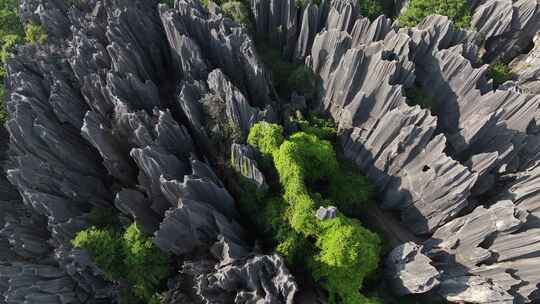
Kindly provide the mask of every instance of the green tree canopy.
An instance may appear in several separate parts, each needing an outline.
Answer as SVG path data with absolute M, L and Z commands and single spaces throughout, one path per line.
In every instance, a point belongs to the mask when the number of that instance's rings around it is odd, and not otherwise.
M 336 218 L 322 221 L 317 219 L 315 215 L 317 207 L 333 204 L 339 207 L 341 202 L 332 201 L 332 194 L 337 191 L 354 192 L 358 191 L 362 193 L 362 189 L 331 189 L 339 183 L 331 182 L 343 173 L 331 142 L 317 137 L 317 132 L 308 133 L 304 132 L 295 133 L 286 140 L 283 135 L 283 129 L 278 125 L 262 122 L 253 126 L 248 137 L 248 143 L 263 153 L 271 156 L 284 193 L 282 200 L 273 200 L 265 205 L 266 213 L 272 219 L 270 225 L 277 228 L 275 238 L 279 240 L 277 251 L 285 256 L 288 261 L 309 260 L 307 266 L 311 271 L 314 278 L 320 282 L 329 291 L 331 303 L 335 303 L 338 299 L 347 304 L 360 303 L 370 301 L 359 293 L 364 278 L 376 270 L 379 260 L 381 242 L 378 236 L 363 227 L 358 220 L 348 218 L 340 212 Z M 365 199 L 365 196 L 338 194 L 348 199 Z M 321 193 L 326 194 L 331 200 L 324 199 Z M 330 189 L 324 189 L 323 184 L 329 185 Z M 314 240 L 313 244 L 308 240 Z
M 424 20 L 425 17 L 434 14 L 444 15 L 449 17 L 453 21 L 455 25 L 461 28 L 470 28 L 471 12 L 467 0 L 411 0 L 408 8 L 403 14 L 398 17 L 399 24 L 402 26 L 413 27 L 417 25 Z

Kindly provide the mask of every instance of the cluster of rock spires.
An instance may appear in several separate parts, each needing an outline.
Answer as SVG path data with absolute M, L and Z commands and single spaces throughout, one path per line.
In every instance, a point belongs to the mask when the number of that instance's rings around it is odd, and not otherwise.
M 538 138 L 536 128 L 539 105 L 536 48 L 514 60 L 517 79 L 503 85 L 496 90 L 486 76 L 487 67 L 480 64 L 480 55 L 486 60 L 509 60 L 526 51 L 540 27 L 540 4 L 536 1 L 486 1 L 475 4 L 472 25 L 478 32 L 457 30 L 446 17 L 430 16 L 414 29 L 399 29 L 383 16 L 371 22 L 359 16 L 355 1 L 334 1 L 330 6 L 328 15 L 308 4 L 303 12 L 297 37 L 285 41 L 283 51 L 286 57 L 288 49 L 295 49 L 294 60 L 304 60 L 320 78 L 319 107 L 329 112 L 339 125 L 345 155 L 355 161 L 381 191 L 382 207 L 400 211 L 402 222 L 415 234 L 428 237 L 424 244 L 417 245 L 407 244 L 395 249 L 388 259 L 388 276 L 399 294 L 424 293 L 430 291 L 450 301 L 462 301 L 474 303 L 509 303 L 530 302 L 538 299 L 537 291 L 540 250 L 537 239 L 538 227 L 537 180 Z M 433 101 L 432 112 L 407 105 L 403 90 L 415 86 L 421 88 Z M 254 1 L 255 16 L 267 20 L 256 24 L 275 24 L 273 15 L 260 9 L 266 1 Z M 281 17 L 288 14 L 288 6 L 282 5 Z M 297 45 L 288 45 L 287 41 L 298 41 Z
M 117 297 L 117 291 L 85 252 L 69 245 L 77 232 L 90 226 L 89 214 L 93 208 L 115 208 L 120 212 L 119 221 L 136 220 L 159 248 L 180 258 L 183 266 L 177 277 L 172 279 L 164 303 L 293 303 L 298 286 L 278 254 L 260 254 L 254 249 L 237 213 L 234 200 L 215 170 L 221 166 L 215 142 L 226 127 L 236 132 L 241 143 L 254 122 L 278 120 L 279 104 L 269 73 L 259 58 L 248 30 L 225 16 L 218 6 L 211 3 L 207 11 L 197 0 L 177 0 L 173 9 L 150 0 L 90 0 L 69 7 L 63 0 L 22 0 L 22 19 L 38 21 L 50 35 L 48 44 L 22 46 L 8 63 L 7 92 L 9 148 L 1 157 L 8 174 L 0 180 L 0 303 L 106 303 Z M 431 16 L 415 28 L 401 28 L 383 15 L 370 23 L 354 0 L 321 0 L 319 6 L 309 1 L 299 8 L 294 0 L 251 0 L 255 32 L 262 35 L 290 61 L 306 63 L 320 78 L 316 104 L 312 106 L 331 115 L 339 126 L 343 150 L 380 190 L 381 207 L 398 211 L 405 228 L 426 239 L 420 244 L 406 243 L 389 254 L 385 273 L 398 294 L 430 293 L 452 301 L 479 303 L 518 303 L 539 300 L 540 260 L 540 193 L 537 181 L 540 177 L 538 47 L 528 50 L 540 25 L 540 2 L 527 0 L 474 1 L 473 31 L 457 30 L 445 16 Z M 261 187 L 267 187 L 264 177 L 257 167 L 253 150 L 236 143 L 230 148 L 234 168 Z M 479 58 L 508 61 L 526 52 L 512 62 L 517 79 L 494 89 Z M 431 111 L 407 104 L 405 89 L 420 87 L 435 102 Z M 313 215 L 325 220 L 335 215 L 335 208 L 327 208 Z
M 199 281 L 196 293 L 190 295 L 194 302 L 216 303 L 214 297 L 230 302 L 224 295 L 246 302 L 291 303 L 297 288 L 281 257 L 255 253 L 238 221 L 234 200 L 212 169 L 209 130 L 200 127 L 206 125 L 203 98 L 214 108 L 221 107 L 226 110 L 226 119 L 245 135 L 253 123 L 261 119 L 271 119 L 271 112 L 256 106 L 271 105 L 271 85 L 246 30 L 219 14 L 210 14 L 196 1 L 179 1 L 174 11 L 153 1 L 90 1 L 69 7 L 62 1 L 23 2 L 24 11 L 36 12 L 27 17 L 39 20 L 49 34 L 49 44 L 22 46 L 8 64 L 7 103 L 10 118 L 6 125 L 10 140 L 9 160 L 6 160 L 7 177 L 15 189 L 2 179 L 2 255 L 1 282 L 2 303 L 94 303 L 114 301 L 118 290 L 104 279 L 102 270 L 95 266 L 85 251 L 72 248 L 70 242 L 78 231 L 90 226 L 89 214 L 93 208 L 115 208 L 120 211 L 119 221 L 126 217 L 134 219 L 162 250 L 184 258 L 185 263 L 204 265 L 209 267 L 191 267 L 193 276 Z M 259 101 L 253 107 L 247 100 Z M 245 70 L 238 71 L 239 63 Z

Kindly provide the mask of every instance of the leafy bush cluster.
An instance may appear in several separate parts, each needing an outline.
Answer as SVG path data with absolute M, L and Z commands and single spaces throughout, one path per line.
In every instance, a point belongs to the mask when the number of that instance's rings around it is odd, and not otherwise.
M 350 304 L 372 302 L 358 293 L 365 277 L 374 272 L 378 265 L 381 242 L 378 236 L 363 227 L 359 221 L 347 217 L 340 212 L 336 218 L 323 221 L 317 219 L 315 214 L 318 207 L 323 206 L 336 205 L 342 210 L 369 201 L 372 190 L 364 177 L 345 170 L 338 160 L 333 146 L 330 141 L 319 138 L 316 134 L 325 134 L 327 131 L 297 132 L 285 140 L 281 126 L 260 121 L 249 132 L 248 143 L 257 148 L 264 156 L 272 158 L 283 193 L 282 198 L 260 195 L 254 201 L 261 206 L 251 206 L 250 212 L 254 212 L 260 228 L 278 242 L 277 249 L 292 264 L 304 262 L 314 278 L 326 288 L 330 296 L 331 303 L 340 302 Z M 319 125 L 325 125 L 319 120 Z M 250 204 L 245 201 L 242 205 Z
M 360 6 L 361 14 L 366 17 L 368 17 L 372 21 L 380 15 L 384 14 L 384 10 L 380 0 L 357 0 Z M 302 8 L 306 5 L 307 1 L 305 0 L 296 0 L 296 5 L 298 8 Z M 313 0 L 312 3 L 320 6 L 321 0 Z
M 38 43 L 43 44 L 46 40 L 47 36 L 44 30 L 38 25 L 32 24 L 22 25 L 18 16 L 18 0 L 2 0 L 0 3 L 0 59 L 1 63 L 0 68 L 0 82 L 4 83 L 4 78 L 6 73 L 5 64 L 10 55 L 13 51 L 16 45 L 26 42 L 27 43 Z M 8 116 L 4 106 L 5 92 L 3 85 L 0 88 L 0 123 L 4 123 L 7 119 Z
M 493 81 L 494 88 L 497 88 L 502 84 L 507 81 L 512 80 L 514 76 L 513 73 L 508 65 L 498 62 L 494 62 L 489 66 L 488 71 L 488 78 L 492 79 Z
M 203 6 L 208 7 L 210 1 L 211 1 L 220 6 L 224 13 L 232 19 L 239 24 L 246 25 L 244 26 L 250 27 L 251 22 L 250 15 L 249 5 L 249 1 L 245 0 L 199 0 Z M 164 1 L 172 1 L 170 0 L 161 0 Z
M 296 117 L 292 116 L 291 121 L 296 124 L 301 131 L 312 134 L 316 135 L 318 138 L 333 141 L 336 139 L 337 129 L 335 125 L 331 120 L 327 120 L 319 117 L 313 113 L 310 113 L 306 119 L 298 110 L 296 113 Z
M 45 31 L 41 26 L 31 23 L 30 23 L 26 25 L 25 32 L 25 40 L 27 43 L 36 44 L 42 44 L 46 43 L 47 35 Z
M 152 301 L 160 285 L 169 273 L 169 257 L 163 253 L 152 243 L 151 239 L 142 233 L 134 222 L 123 233 L 111 228 L 102 228 L 92 227 L 88 229 L 80 231 L 72 241 L 74 247 L 84 249 L 88 251 L 96 265 L 104 271 L 105 278 L 111 281 L 120 281 L 125 279 L 132 285 L 133 295 L 140 300 L 147 302 Z
M 175 0 L 160 0 L 160 3 L 167 4 L 170 8 L 174 7 Z
M 16 45 L 23 42 L 24 32 L 24 28 L 19 19 L 17 12 L 18 0 L 5 0 L 0 3 L 0 41 L 1 45 L 0 56 L 1 63 L 0 72 L 0 81 L 3 83 L 6 72 L 4 65 L 9 56 Z M 7 114 L 4 103 L 5 95 L 3 84 L 0 90 L 0 123 L 4 123 L 7 118 Z
M 408 9 L 398 17 L 399 24 L 402 26 L 413 27 L 419 24 L 426 17 L 433 14 L 446 15 L 453 21 L 455 25 L 461 28 L 469 28 L 471 19 L 471 11 L 469 6 L 467 0 L 411 0 Z
M 380 0 L 358 0 L 360 7 L 360 12 L 363 16 L 367 17 L 371 20 L 373 20 L 380 16 L 384 14 L 384 8 Z
M 240 1 L 229 1 L 222 4 L 221 5 L 223 12 L 236 22 L 243 25 L 250 26 L 250 11 L 244 3 Z
M 271 46 L 265 41 L 258 41 L 257 46 L 257 51 L 263 61 L 270 70 L 272 74 L 273 82 L 276 90 L 279 95 L 287 99 L 293 91 L 305 96 L 309 99 L 314 96 L 317 83 L 317 79 L 316 76 L 311 69 L 302 64 L 295 64 L 283 59 L 279 50 Z
M 407 88 L 405 92 L 407 97 L 408 104 L 412 106 L 417 105 L 424 109 L 428 109 L 433 110 L 436 104 L 432 97 L 428 96 L 420 87 L 414 87 L 409 89 L 408 90 Z

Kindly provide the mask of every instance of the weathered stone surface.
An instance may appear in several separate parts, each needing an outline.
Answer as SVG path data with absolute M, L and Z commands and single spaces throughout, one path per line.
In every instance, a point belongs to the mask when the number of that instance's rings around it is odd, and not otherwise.
M 264 176 L 258 167 L 256 162 L 257 156 L 254 150 L 249 146 L 245 145 L 233 144 L 231 148 L 231 162 L 235 170 L 244 177 L 256 184 L 258 188 L 263 190 L 267 189 L 268 185 L 266 184 Z
M 177 42 L 177 37 L 186 36 L 200 48 L 201 52 L 196 49 L 188 50 L 189 53 L 199 54 L 202 52 L 208 62 L 207 66 L 213 69 L 220 68 L 242 92 L 257 106 L 263 107 L 271 102 L 270 96 L 271 90 L 268 74 L 256 54 L 254 43 L 249 36 L 246 29 L 237 25 L 228 18 L 218 15 L 208 14 L 197 0 L 182 0 L 177 2 L 175 10 L 167 9 L 166 5 L 160 5 L 159 12 L 167 34 L 168 39 L 176 53 L 181 52 L 181 46 Z M 197 59 L 191 66 L 195 67 L 195 63 L 201 60 Z
M 506 0 L 499 0 L 497 1 L 485 1 L 475 8 L 471 23 L 474 28 L 485 37 L 485 46 L 486 52 L 483 57 L 491 62 L 498 59 L 504 62 L 507 62 L 525 51 L 530 44 L 533 37 L 540 28 L 540 2 L 535 0 L 531 1 L 525 0 L 516 1 Z
M 383 207 L 401 210 L 402 219 L 412 231 L 418 234 L 425 234 L 433 231 L 439 226 L 457 215 L 460 210 L 467 206 L 467 198 L 476 180 L 476 174 L 472 173 L 466 168 L 444 154 L 445 140 L 441 135 L 432 138 L 436 126 L 434 118 L 418 108 L 410 108 L 403 106 L 387 113 L 376 122 L 377 127 L 368 134 L 364 134 L 361 128 L 355 127 L 345 140 L 344 147 L 347 157 L 355 161 L 358 165 L 383 192 Z
M 530 50 L 528 54 L 524 54 L 517 57 L 509 64 L 513 72 L 517 77 L 516 81 L 519 90 L 526 93 L 540 95 L 540 32 L 538 32 L 533 39 L 534 46 L 532 50 Z M 537 124 L 538 126 L 538 119 Z
M 322 206 L 317 210 L 315 215 L 318 220 L 326 220 L 333 219 L 337 217 L 337 213 L 338 211 L 336 207 L 332 206 L 326 207 L 322 207 Z
M 27 264 L 23 263 L 15 263 L 10 265 L 0 265 L 0 282 L 8 282 L 8 287 L 3 293 L 5 303 L 48 303 L 53 304 L 84 303 L 88 297 L 76 289 L 76 285 L 66 273 L 60 269 L 52 266 Z
M 198 300 L 202 300 L 203 303 L 229 303 L 233 302 L 246 303 L 263 303 L 276 304 L 281 303 L 290 304 L 294 303 L 294 297 L 298 288 L 292 276 L 285 267 L 283 259 L 279 256 L 275 255 L 257 255 L 238 260 L 230 264 L 221 266 L 214 269 L 210 268 L 212 264 L 204 263 L 188 263 L 184 265 L 184 273 L 189 275 L 195 278 L 195 288 Z M 234 292 L 228 293 L 232 286 L 239 286 Z M 180 302 L 166 302 L 170 304 Z
M 456 219 L 437 230 L 430 240 L 426 241 L 424 245 L 427 253 L 444 273 L 441 279 L 441 284 L 437 292 L 450 301 L 459 300 L 475 303 L 513 303 L 514 298 L 527 302 L 534 299 L 532 292 L 538 283 L 538 279 L 530 275 L 538 249 L 536 243 L 535 230 L 524 230 L 528 215 L 525 211 L 517 207 L 510 201 L 501 201 L 488 208 L 478 207 L 470 214 Z M 523 255 L 524 250 L 528 253 Z
M 71 248 L 69 241 L 81 230 L 89 226 L 87 214 L 94 207 L 114 208 L 139 222 L 162 250 L 194 259 L 191 275 L 195 276 L 197 302 L 241 302 L 292 303 L 297 287 L 279 256 L 254 254 L 240 224 L 233 199 L 211 166 L 215 158 L 203 104 L 209 98 L 224 105 L 225 123 L 232 123 L 246 135 L 251 125 L 260 119 L 275 120 L 272 110 L 279 111 L 268 72 L 258 57 L 248 31 L 223 15 L 216 6 L 207 11 L 196 0 L 178 0 L 173 10 L 152 0 L 94 0 L 69 8 L 64 1 L 23 0 L 21 18 L 43 24 L 51 39 L 43 46 L 21 46 L 7 64 L 7 107 L 11 119 L 7 122 L 11 150 L 7 178 L 18 190 L 20 197 L 0 177 L 0 292 L 14 303 L 66 303 L 114 301 L 110 285 L 85 251 Z M 353 160 L 379 189 L 383 207 L 399 211 L 404 226 L 420 235 L 433 235 L 421 247 L 408 244 L 395 251 L 388 268 L 401 293 L 435 292 L 450 301 L 481 303 L 527 302 L 537 300 L 540 266 L 537 158 L 540 154 L 535 48 L 528 57 L 515 60 L 516 79 L 494 91 L 478 58 L 481 34 L 486 40 L 484 59 L 508 61 L 526 49 L 540 22 L 539 1 L 470 1 L 475 10 L 473 24 L 480 34 L 456 29 L 446 17 L 430 16 L 414 29 L 397 29 L 386 16 L 371 22 L 362 17 L 357 0 L 322 0 L 318 6 L 309 1 L 300 9 L 293 0 L 252 0 L 256 32 L 267 36 L 287 60 L 307 63 L 320 78 L 318 109 L 327 111 L 336 120 L 346 156 Z M 437 102 L 432 112 L 408 106 L 402 90 L 420 85 Z M 249 163 L 248 176 L 262 185 L 265 181 L 243 146 L 233 145 L 235 164 L 243 174 L 244 158 Z M 488 196 L 495 185 L 506 183 L 496 198 Z M 315 216 L 330 218 L 335 211 L 328 207 Z
M 61 1 L 27 1 L 23 5 L 28 19 L 39 21 L 48 32 L 50 44 L 22 47 L 8 65 L 7 106 L 11 116 L 7 125 L 13 150 L 8 177 L 20 193 L 30 213 L 12 208 L 12 216 L 4 222 L 4 201 L 0 205 L 1 220 L 0 247 L 7 267 L 15 267 L 11 260 L 25 258 L 22 268 L 31 271 L 43 261 L 59 272 L 58 279 L 44 279 L 37 275 L 30 277 L 0 271 L 0 292 L 15 303 L 92 303 L 97 299 L 112 302 L 117 295 L 110 290 L 112 284 L 103 280 L 103 271 L 94 265 L 86 251 L 72 248 L 70 242 L 77 232 L 88 227 L 87 213 L 94 207 L 113 207 L 137 221 L 147 233 L 156 232 L 156 244 L 167 244 L 165 251 L 185 253 L 203 247 L 224 264 L 245 257 L 252 249 L 244 243 L 243 229 L 235 222 L 237 216 L 233 200 L 211 168 L 191 158 L 198 154 L 204 158 L 206 151 L 197 149 L 189 131 L 177 122 L 187 115 L 173 102 L 175 80 L 194 83 L 202 94 L 214 93 L 227 101 L 232 118 L 246 131 L 262 111 L 249 104 L 247 96 L 263 108 L 270 103 L 270 86 L 264 69 L 256 56 L 253 43 L 247 33 L 227 18 L 207 14 L 196 1 L 180 1 L 175 11 L 157 7 L 157 1 L 134 1 L 114 0 L 106 3 L 95 1 L 69 8 Z M 223 69 L 234 78 L 217 77 L 209 72 L 217 67 Z M 186 242 L 181 251 L 172 245 L 174 236 Z M 227 52 L 235 57 L 223 62 L 219 58 Z M 19 199 L 5 190 L 5 201 Z M 197 235 L 185 227 L 200 228 Z M 237 74 L 239 64 L 245 68 Z
M 421 252 L 422 247 L 414 243 L 409 242 L 395 248 L 391 251 L 385 262 L 385 273 L 394 291 L 400 295 L 414 294 L 418 294 L 427 292 L 439 285 L 439 281 L 440 273 L 435 267 L 431 265 L 432 260 Z
M 246 138 L 252 125 L 261 120 L 270 120 L 270 117 L 267 111 L 259 111 L 257 108 L 250 106 L 247 100 L 244 96 L 228 79 L 221 70 L 213 70 L 208 76 L 208 85 L 210 92 L 219 97 L 225 104 L 228 121 L 238 127 Z

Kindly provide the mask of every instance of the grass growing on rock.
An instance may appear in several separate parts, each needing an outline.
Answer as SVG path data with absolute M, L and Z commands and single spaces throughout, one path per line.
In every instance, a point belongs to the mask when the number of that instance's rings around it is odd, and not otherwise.
M 449 17 L 457 27 L 465 29 L 470 28 L 471 16 L 471 10 L 466 0 L 447 0 L 443 1 L 439 0 L 411 0 L 409 6 L 405 12 L 398 17 L 399 26 L 410 27 L 414 27 L 423 21 L 425 17 L 434 14 L 444 15 Z
M 223 10 L 223 12 L 236 22 L 249 27 L 251 22 L 250 17 L 250 13 L 249 9 L 243 2 L 239 1 L 229 1 L 222 4 L 221 7 Z
M 358 0 L 360 8 L 360 12 L 362 16 L 364 16 L 368 18 L 372 21 L 381 15 L 384 15 L 384 8 L 380 0 Z
M 328 291 L 330 303 L 375 303 L 359 293 L 363 280 L 377 269 L 382 242 L 377 235 L 363 227 L 358 220 L 350 218 L 339 212 L 336 218 L 322 221 L 316 218 L 315 213 L 320 206 L 336 206 L 341 210 L 367 203 L 371 196 L 372 190 L 364 177 L 346 170 L 338 160 L 332 143 L 325 139 L 319 138 L 318 134 L 330 135 L 329 126 L 319 121 L 303 131 L 295 133 L 286 139 L 281 126 L 264 122 L 257 123 L 252 128 L 248 137 L 248 143 L 259 150 L 264 157 L 272 160 L 282 193 L 282 197 L 276 197 L 269 193 L 261 193 L 240 204 L 254 214 L 257 227 L 276 242 L 276 250 L 285 257 L 292 267 L 305 267 L 318 282 Z M 349 177 L 348 182 L 344 184 L 344 177 Z M 320 130 L 321 126 L 327 130 Z
M 93 227 L 80 231 L 72 241 L 72 245 L 77 248 L 85 249 L 90 254 L 93 261 L 104 273 L 106 279 L 112 281 L 128 280 L 132 288 L 132 293 L 137 299 L 146 303 L 152 300 L 155 296 L 156 292 L 169 274 L 169 257 L 163 253 L 152 243 L 151 239 L 142 232 L 134 222 L 125 231 L 121 232 L 116 229 L 110 228 L 101 228 Z
M 6 75 L 6 70 L 5 65 L 9 57 L 15 49 L 16 46 L 23 43 L 40 44 L 46 43 L 47 35 L 44 29 L 39 25 L 31 23 L 25 25 L 21 23 L 18 14 L 18 0 L 4 0 L 0 2 L 0 59 L 1 63 L 0 68 L 0 82 L 3 83 Z M 0 88 L 0 124 L 3 124 L 9 118 L 5 107 L 5 89 L 3 85 Z
M 405 90 L 406 95 L 408 104 L 411 106 L 419 105 L 420 107 L 424 109 L 435 110 L 436 103 L 435 102 L 433 98 L 429 96 L 418 86 L 408 89 Z
M 503 63 L 499 62 L 494 62 L 489 66 L 488 71 L 488 75 L 487 73 L 488 78 L 493 80 L 493 84 L 495 89 L 505 82 L 513 79 L 514 75 L 512 71 L 509 66 Z

